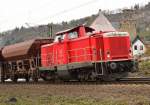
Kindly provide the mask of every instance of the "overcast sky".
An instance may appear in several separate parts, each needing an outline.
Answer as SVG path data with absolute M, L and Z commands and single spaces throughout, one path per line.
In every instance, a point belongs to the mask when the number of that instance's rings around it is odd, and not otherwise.
M 26 26 L 25 23 L 29 23 L 32 26 L 40 24 L 45 24 L 53 22 L 56 23 L 56 22 L 67 21 L 74 19 L 78 19 L 83 17 L 92 15 L 97 13 L 99 9 L 106 10 L 115 10 L 121 8 L 128 8 L 132 6 L 134 6 L 134 4 L 138 4 L 143 5 L 149 2 L 150 2 L 150 0 L 0 0 L 0 32 L 12 29 L 16 27 L 25 26 Z

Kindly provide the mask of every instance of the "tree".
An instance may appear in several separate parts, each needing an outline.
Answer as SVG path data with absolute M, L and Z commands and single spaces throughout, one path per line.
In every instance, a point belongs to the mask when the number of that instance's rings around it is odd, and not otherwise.
M 134 8 L 135 10 L 139 10 L 140 8 L 139 4 L 135 4 Z

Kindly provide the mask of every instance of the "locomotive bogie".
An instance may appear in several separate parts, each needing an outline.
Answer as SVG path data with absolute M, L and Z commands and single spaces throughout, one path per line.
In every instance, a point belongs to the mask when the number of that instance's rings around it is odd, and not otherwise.
M 54 77 L 50 77 L 53 76 L 52 73 L 56 75 L 55 76 L 57 75 L 58 78 L 62 80 L 73 80 L 88 81 L 100 79 L 98 80 L 104 80 L 104 76 L 106 79 L 108 75 L 111 75 L 116 73 L 120 74 L 126 72 L 131 72 L 133 67 L 134 67 L 134 62 L 129 60 L 130 61 L 126 61 L 118 62 L 120 61 L 106 62 L 90 62 L 82 63 L 78 64 L 74 63 L 66 65 L 62 65 L 57 67 L 54 68 L 56 69 L 44 68 L 41 70 L 40 71 L 41 73 L 39 74 L 45 73 L 45 75 L 43 75 L 43 78 L 49 76 L 49 78 L 54 79 Z

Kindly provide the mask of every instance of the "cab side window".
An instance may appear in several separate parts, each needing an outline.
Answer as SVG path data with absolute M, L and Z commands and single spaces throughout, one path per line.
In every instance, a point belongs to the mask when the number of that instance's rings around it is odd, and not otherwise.
M 60 37 L 61 40 L 64 40 L 65 36 L 65 34 L 62 35 L 61 33 L 61 35 L 57 35 L 54 40 L 54 42 L 58 42 Z
M 71 39 L 78 38 L 78 33 L 74 31 L 75 32 L 72 32 L 68 33 L 68 38 Z

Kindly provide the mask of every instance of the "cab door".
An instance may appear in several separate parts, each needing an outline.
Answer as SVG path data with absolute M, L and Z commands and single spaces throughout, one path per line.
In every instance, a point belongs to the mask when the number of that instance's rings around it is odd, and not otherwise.
M 54 59 L 53 57 L 55 64 L 56 65 L 63 65 L 67 63 L 67 52 L 66 54 L 67 46 L 67 41 L 64 40 L 64 36 L 62 34 L 59 38 L 58 36 L 58 40 L 56 42 L 54 47 L 53 48 L 53 53 L 54 57 L 53 55 Z

